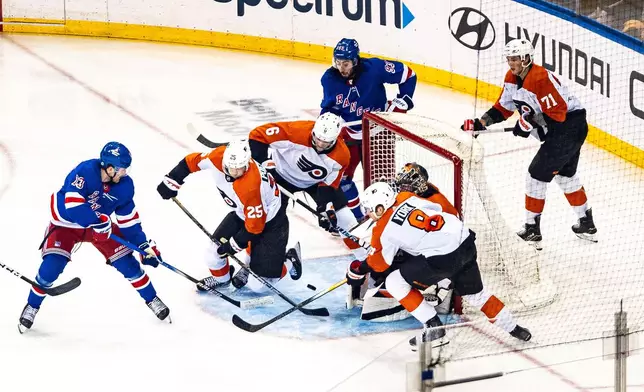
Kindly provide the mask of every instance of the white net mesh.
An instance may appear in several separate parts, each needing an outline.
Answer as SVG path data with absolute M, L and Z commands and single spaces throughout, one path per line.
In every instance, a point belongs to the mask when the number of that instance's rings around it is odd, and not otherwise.
M 540 256 L 538 251 L 520 239 L 507 224 L 487 183 L 484 166 L 484 147 L 468 134 L 436 120 L 409 114 L 384 113 L 369 116 L 369 129 L 365 131 L 365 140 L 369 139 L 369 153 L 365 160 L 365 185 L 384 178 L 393 179 L 396 173 L 406 162 L 417 162 L 428 170 L 430 180 L 460 210 L 465 224 L 477 234 L 478 260 L 485 286 L 515 312 L 527 311 L 548 305 L 555 299 L 557 292 L 555 285 L 540 268 Z

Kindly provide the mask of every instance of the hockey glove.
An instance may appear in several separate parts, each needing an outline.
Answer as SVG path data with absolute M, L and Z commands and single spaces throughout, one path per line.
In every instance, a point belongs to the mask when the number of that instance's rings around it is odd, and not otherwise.
M 393 99 L 387 103 L 386 110 L 388 112 L 392 112 L 405 113 L 409 110 L 414 106 L 412 101 L 409 96 L 405 95 L 404 97 L 398 97 Z
M 217 250 L 218 255 L 223 258 L 229 255 L 234 255 L 244 249 L 240 247 L 232 237 L 229 241 L 223 238 L 220 241 L 220 245 Z
M 539 130 L 537 129 L 541 127 L 538 125 L 533 123 L 530 118 L 530 114 L 522 114 L 515 126 L 513 130 L 513 135 L 521 137 L 526 138 L 530 135 L 532 131 Z
M 318 222 L 319 226 L 329 232 L 334 231 L 337 225 L 337 218 L 335 210 L 331 201 L 325 206 L 317 206 L 318 218 Z
M 466 131 L 482 131 L 486 130 L 486 128 L 481 122 L 479 118 L 474 118 L 476 119 L 469 119 L 465 120 L 463 125 L 461 126 L 461 130 Z
M 165 176 L 162 182 L 158 185 L 157 190 L 161 197 L 165 200 L 176 197 L 180 188 L 181 188 L 181 184 L 177 181 L 173 179 L 168 176 Z
M 371 271 L 371 269 L 365 261 L 353 260 L 349 266 L 346 274 L 347 284 L 353 287 L 360 287 L 365 281 L 365 275 Z
M 99 216 L 100 222 L 91 226 L 94 232 L 92 233 L 94 241 L 103 242 L 108 240 L 112 233 L 112 222 L 109 216 L 105 214 L 102 214 Z
M 156 246 L 156 244 L 153 240 L 149 240 L 139 245 L 139 248 L 148 254 L 147 256 L 140 255 L 140 262 L 145 265 L 148 265 L 154 268 L 158 267 L 159 263 L 162 259 L 161 255 Z
M 276 166 L 275 162 L 271 159 L 268 159 L 261 164 L 264 169 L 270 174 L 274 177 L 275 177 L 276 170 Z

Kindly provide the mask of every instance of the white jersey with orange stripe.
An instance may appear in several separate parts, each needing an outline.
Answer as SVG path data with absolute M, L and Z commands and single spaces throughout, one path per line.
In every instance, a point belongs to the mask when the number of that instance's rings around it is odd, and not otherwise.
M 550 120 L 557 122 L 563 122 L 569 112 L 583 109 L 583 106 L 577 97 L 573 95 L 565 85 L 560 82 L 559 78 L 542 66 L 533 64 L 523 80 L 514 75 L 510 70 L 506 74 L 502 92 L 493 107 L 500 111 L 504 118 L 509 118 L 515 110 L 519 110 L 520 114 L 526 113 L 533 116 L 538 123 L 540 118 L 546 117 Z M 547 123 L 543 123 L 544 128 L 543 135 L 539 135 L 536 129 L 531 134 L 541 141 L 547 132 Z
M 224 172 L 223 163 L 223 154 L 226 147 L 222 146 L 215 149 L 208 153 L 197 153 L 189 154 L 185 159 L 191 172 L 209 169 L 215 181 L 217 187 L 222 197 L 228 206 L 235 211 L 238 217 L 244 221 L 246 230 L 252 234 L 259 234 L 264 230 L 265 224 L 273 219 L 281 209 L 281 199 L 280 192 L 273 178 L 254 160 L 250 161 L 248 170 L 239 178 L 233 179 Z
M 427 199 L 419 197 L 409 192 L 402 192 L 397 195 L 395 204 L 385 212 L 373 228 L 371 242 L 371 251 L 367 260 L 370 267 L 379 273 L 390 267 L 395 256 L 399 249 L 414 256 L 421 255 L 428 257 L 448 254 L 456 250 L 470 234 L 469 230 L 457 216 L 444 211 L 442 206 Z
M 318 153 L 312 145 L 311 140 L 311 134 L 315 121 L 293 121 L 265 124 L 250 131 L 249 139 L 269 146 L 272 151 L 271 159 L 275 162 L 275 167 L 278 174 L 291 184 L 302 189 L 318 184 L 322 184 L 333 187 L 338 188 L 344 172 L 349 163 L 350 155 L 348 148 L 342 139 L 338 139 L 335 145 L 330 151 L 323 153 Z

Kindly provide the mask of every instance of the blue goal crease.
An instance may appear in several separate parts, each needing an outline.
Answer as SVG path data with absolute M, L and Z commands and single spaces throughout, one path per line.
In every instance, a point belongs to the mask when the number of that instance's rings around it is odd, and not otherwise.
M 309 304 L 308 308 L 326 307 L 331 315 L 327 317 L 309 316 L 297 311 L 292 313 L 261 330 L 262 333 L 284 337 L 308 340 L 324 340 L 410 330 L 417 330 L 423 326 L 413 317 L 393 322 L 369 322 L 360 319 L 361 307 L 355 307 L 351 310 L 345 309 L 346 287 L 341 287 Z M 301 302 L 336 283 L 344 277 L 348 263 L 352 260 L 352 256 L 337 256 L 303 260 L 303 274 L 300 280 L 294 282 L 287 277 L 275 285 L 278 289 L 296 303 Z M 198 295 L 198 302 L 202 309 L 213 316 L 229 322 L 234 314 L 253 324 L 263 322 L 288 309 L 292 306 L 270 291 L 260 295 L 273 295 L 275 302 L 270 305 L 253 309 L 243 310 L 229 304 L 215 296 L 206 293 Z M 244 288 L 237 290 L 231 287 L 220 290 L 238 300 L 253 298 L 259 296 Z M 444 323 L 453 323 L 458 321 L 450 316 L 442 317 Z M 313 285 L 317 291 L 310 290 L 306 285 Z

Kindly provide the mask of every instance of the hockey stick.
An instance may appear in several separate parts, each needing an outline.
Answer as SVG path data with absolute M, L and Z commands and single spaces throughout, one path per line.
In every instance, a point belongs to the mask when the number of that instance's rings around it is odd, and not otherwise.
M 485 130 L 477 131 L 466 131 L 474 136 L 478 136 L 482 134 L 499 133 L 507 132 L 511 132 L 515 129 L 512 127 L 508 127 L 506 128 L 489 128 Z
M 314 209 L 306 203 L 305 203 L 298 198 L 292 193 L 282 187 L 278 184 L 279 189 L 283 193 L 292 200 L 293 200 L 299 204 L 313 214 L 319 218 L 322 215 Z M 359 238 L 348 231 L 336 225 L 338 232 L 357 244 L 362 247 Z
M 228 255 L 239 264 L 241 268 L 245 269 L 252 275 L 280 297 L 293 306 L 297 304 L 289 298 L 267 281 L 262 277 L 258 275 L 243 263 L 234 255 Z M 220 241 L 212 237 L 205 228 L 182 204 L 176 197 L 171 198 L 175 203 L 192 221 L 205 234 L 218 246 L 221 245 Z M 302 309 L 300 311 L 305 314 L 315 316 L 329 316 L 328 308 Z
M 343 280 L 334 284 L 325 290 L 296 305 L 295 306 L 265 322 L 258 324 L 251 324 L 236 315 L 233 316 L 232 321 L 234 325 L 248 332 L 252 333 L 257 331 L 283 318 L 289 314 L 303 307 L 347 283 L 347 279 L 343 279 Z
M 271 296 L 267 296 L 241 301 L 236 300 L 229 297 L 213 288 L 211 288 L 203 284 L 196 279 L 173 266 L 165 262 L 154 255 L 158 262 L 165 267 L 189 280 L 201 288 L 212 293 L 233 305 L 242 309 L 250 309 L 273 303 L 273 299 Z M 145 256 L 151 255 L 126 240 L 115 235 L 111 235 L 110 238 L 132 250 Z
M 196 128 L 192 123 L 188 123 L 187 128 L 188 132 L 194 137 L 195 137 L 198 142 L 205 146 L 209 148 L 215 148 L 229 144 L 226 142 L 215 142 L 209 139 L 199 132 Z M 355 120 L 357 121 L 346 122 L 341 125 L 345 127 L 349 127 L 361 124 L 363 120 Z
M 68 292 L 73 290 L 78 287 L 81 283 L 80 278 L 76 277 L 69 281 L 60 285 L 52 287 L 47 288 L 42 286 L 28 278 L 19 273 L 19 272 L 0 262 L 0 267 L 12 273 L 13 275 L 43 291 L 47 294 L 53 296 L 57 296 Z

